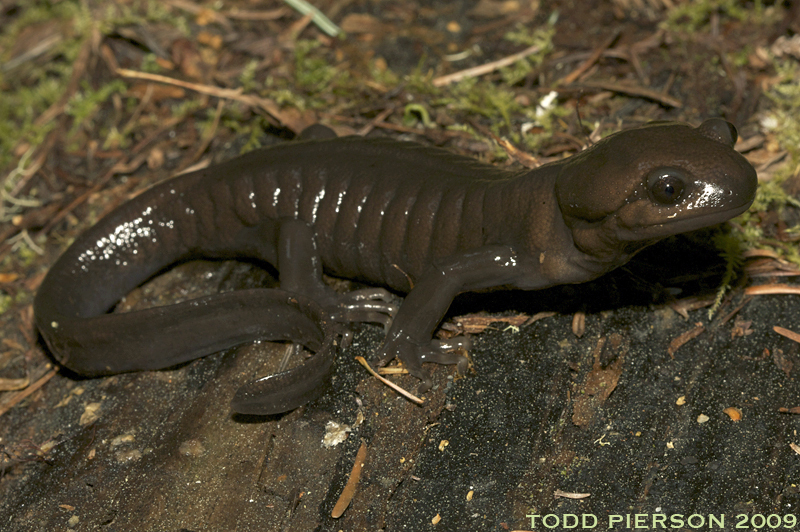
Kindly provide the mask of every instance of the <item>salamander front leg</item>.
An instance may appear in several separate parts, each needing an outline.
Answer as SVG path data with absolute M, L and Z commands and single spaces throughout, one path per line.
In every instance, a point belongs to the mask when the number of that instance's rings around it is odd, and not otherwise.
M 513 284 L 526 272 L 514 250 L 507 246 L 487 246 L 471 252 L 452 255 L 435 263 L 417 280 L 414 287 L 403 302 L 393 322 L 381 351 L 381 366 L 395 358 L 399 359 L 412 375 L 422 380 L 419 391 L 426 391 L 432 384 L 429 375 L 421 366 L 426 362 L 433 362 L 441 364 L 459 364 L 459 371 L 466 369 L 466 359 L 454 353 L 442 352 L 443 343 L 432 340 L 433 334 L 456 295 L 462 292 Z

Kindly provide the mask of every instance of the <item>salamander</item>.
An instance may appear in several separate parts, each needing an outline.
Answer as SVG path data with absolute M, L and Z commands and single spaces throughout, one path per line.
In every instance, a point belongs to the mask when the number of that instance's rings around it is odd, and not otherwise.
M 733 147 L 738 135 L 733 125 L 721 119 L 709 119 L 696 128 L 676 122 L 659 122 L 613 134 L 579 154 L 532 170 L 508 170 L 421 144 L 378 138 L 344 137 L 303 140 L 254 151 L 207 169 L 184 174 L 157 185 L 117 208 L 78 238 L 53 265 L 38 290 L 34 305 L 36 326 L 57 361 L 76 373 L 91 376 L 168 367 L 249 341 L 281 339 L 305 345 L 317 354 L 298 368 L 245 385 L 234 397 L 233 410 L 245 413 L 274 413 L 288 410 L 316 397 L 329 379 L 339 322 L 355 321 L 382 322 L 388 330 L 378 358 L 381 365 L 397 357 L 424 386 L 430 382 L 423 362 L 454 363 L 464 360 L 433 342 L 432 336 L 456 294 L 468 291 L 510 288 L 529 290 L 590 281 L 627 262 L 636 252 L 664 237 L 720 223 L 745 211 L 754 199 L 757 183 L 756 170 Z M 276 266 L 282 288 L 235 291 L 156 308 L 122 313 L 108 312 L 129 291 L 176 262 L 198 257 L 256 259 Z M 398 310 L 384 290 L 364 290 L 339 295 L 322 282 L 322 272 L 407 294 Z

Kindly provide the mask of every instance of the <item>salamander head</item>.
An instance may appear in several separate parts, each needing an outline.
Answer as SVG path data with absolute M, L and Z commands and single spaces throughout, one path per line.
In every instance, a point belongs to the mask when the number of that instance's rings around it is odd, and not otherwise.
M 738 135 L 733 125 L 721 119 L 709 119 L 697 128 L 673 122 L 654 123 L 638 129 L 624 131 L 608 137 L 591 148 L 565 162 L 557 178 L 556 191 L 559 206 L 578 248 L 592 256 L 601 257 L 633 252 L 664 237 L 721 223 L 746 211 L 754 200 L 757 183 L 756 171 L 733 147 Z

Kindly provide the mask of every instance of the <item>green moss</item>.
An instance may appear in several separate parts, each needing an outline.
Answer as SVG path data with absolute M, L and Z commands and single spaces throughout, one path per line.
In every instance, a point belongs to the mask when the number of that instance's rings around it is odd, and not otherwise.
M 14 301 L 12 297 L 4 293 L 0 293 L 0 314 L 4 313 L 12 307 Z
M 370 75 L 375 82 L 386 87 L 396 87 L 400 82 L 400 77 L 395 72 L 388 68 L 379 68 L 374 60 L 370 65 Z
M 40 260 L 39 249 L 38 252 L 30 247 L 29 242 L 31 241 L 24 239 L 18 239 L 14 246 L 14 254 L 8 256 L 14 263 L 13 269 L 3 271 L 23 271 L 35 264 Z
M 186 117 L 203 108 L 204 104 L 198 99 L 182 100 L 172 106 L 171 113 L 173 117 L 178 118 Z
M 733 52 L 727 54 L 730 63 L 739 68 L 745 68 L 749 63 L 749 56 L 754 52 L 752 46 L 747 45 Z
M 16 145 L 38 146 L 55 124 L 34 125 L 34 121 L 65 93 L 73 70 L 74 63 L 83 45 L 95 29 L 108 34 L 118 27 L 165 21 L 187 33 L 188 23 L 179 10 L 172 10 L 162 1 L 150 0 L 146 2 L 101 4 L 75 0 L 63 0 L 59 2 L 34 0 L 24 3 L 20 13 L 12 23 L 5 26 L 0 34 L 0 63 L 7 68 L 0 72 L 0 89 L 3 93 L 0 103 L 0 168 L 6 168 L 16 159 L 12 151 Z M 67 112 L 75 119 L 68 137 L 77 142 L 81 140 L 73 134 L 92 119 L 98 108 L 111 94 L 124 90 L 124 83 L 118 80 L 97 89 L 83 87 L 80 93 L 75 94 L 68 105 Z M 42 23 L 56 24 L 52 33 L 62 37 L 52 44 L 44 56 L 27 61 L 11 62 L 10 53 L 25 30 Z M 154 56 L 150 56 L 143 67 L 147 71 L 159 71 Z M 108 130 L 105 135 L 118 143 L 123 132 Z
M 494 83 L 490 78 L 466 78 L 454 84 L 439 88 L 433 86 L 431 82 L 433 76 L 431 72 L 423 73 L 421 65 L 407 78 L 408 90 L 433 97 L 432 105 L 446 108 L 449 113 L 456 111 L 466 115 L 477 115 L 486 117 L 490 122 L 490 129 L 497 135 L 508 136 L 515 144 L 521 141 L 520 130 L 513 125 L 520 116 L 530 120 L 537 120 L 536 109 L 525 109 L 517 100 L 517 94 L 510 86 L 522 80 L 531 73 L 533 69 L 541 63 L 552 49 L 552 39 L 555 31 L 551 24 L 532 30 L 520 25 L 504 37 L 513 43 L 530 46 L 537 45 L 541 47 L 540 51 L 516 62 L 511 66 L 501 69 L 502 82 Z M 498 154 L 501 158 L 505 156 L 503 151 L 499 149 Z M 549 120 L 549 114 L 544 119 Z
M 179 30 L 183 35 L 187 36 L 191 34 L 190 24 L 182 10 L 170 8 L 168 3 L 158 0 L 147 0 L 147 2 L 110 2 L 106 3 L 102 12 L 98 9 L 94 16 L 94 23 L 98 24 L 100 30 L 104 33 L 109 33 L 119 26 L 140 26 L 152 23 L 165 23 Z
M 158 56 L 153 53 L 148 53 L 143 56 L 141 63 L 138 68 L 140 71 L 150 73 L 157 74 L 163 71 L 162 67 L 158 64 Z
M 403 123 L 407 126 L 412 126 L 421 123 L 425 128 L 433 127 L 434 123 L 431 119 L 428 111 L 424 105 L 413 103 L 404 106 L 403 117 Z
M 266 76 L 261 87 L 261 93 L 282 106 L 293 107 L 300 110 L 313 109 L 324 109 L 328 110 L 337 105 L 337 96 L 352 98 L 352 80 L 349 72 L 332 64 L 327 49 L 323 49 L 318 41 L 301 40 L 295 43 L 294 70 L 293 77 Z
M 304 90 L 311 95 L 324 94 L 346 83 L 349 76 L 347 72 L 334 66 L 329 59 L 317 51 L 321 44 L 317 41 L 301 40 L 296 42 L 295 51 L 295 81 L 300 89 Z
M 509 85 L 514 85 L 525 79 L 535 68 L 542 64 L 548 55 L 553 49 L 552 39 L 555 34 L 555 28 L 551 25 L 542 26 L 532 31 L 524 25 L 520 24 L 513 30 L 505 35 L 505 39 L 518 44 L 529 46 L 539 46 L 539 51 L 515 62 L 513 65 L 500 70 L 504 84 Z
M 405 79 L 406 89 L 409 93 L 414 94 L 424 95 L 432 97 L 438 97 L 446 92 L 444 89 L 434 86 L 432 82 L 434 77 L 433 70 L 426 70 L 424 67 L 427 57 L 423 54 L 416 67 Z
M 6 168 L 14 159 L 12 149 L 20 143 L 39 145 L 54 125 L 34 126 L 34 121 L 63 95 L 72 72 L 72 64 L 80 49 L 87 32 L 86 11 L 76 2 L 65 1 L 54 5 L 43 2 L 35 3 L 25 8 L 15 21 L 4 28 L 0 37 L 0 62 L 6 66 L 0 73 L 0 89 L 3 93 L 0 103 L 0 168 Z M 49 21 L 57 26 L 55 30 L 62 38 L 52 43 L 43 58 L 26 61 L 21 60 L 19 53 L 14 59 L 20 59 L 14 63 L 10 54 L 23 31 L 33 26 Z M 44 60 L 51 57 L 58 59 Z
M 490 128 L 494 133 L 499 135 L 504 128 L 507 134 L 513 130 L 511 116 L 522 112 L 522 108 L 516 100 L 516 94 L 510 89 L 494 85 L 487 81 L 474 78 L 467 78 L 448 88 L 451 96 L 442 99 L 449 107 L 473 115 L 481 115 L 491 120 Z
M 504 85 L 515 85 L 525 80 L 527 76 L 533 72 L 535 66 L 526 57 L 516 62 L 511 66 L 500 69 L 500 72 Z
M 0 40 L 0 57 L 4 62 L 8 60 L 8 52 L 13 49 L 16 40 L 23 30 L 40 23 L 51 21 L 60 21 L 72 26 L 72 20 L 76 23 L 78 29 L 85 27 L 85 11 L 77 1 L 64 1 L 55 3 L 40 1 L 33 1 L 28 3 L 13 22 L 4 28 Z
M 725 295 L 730 289 L 734 281 L 739 277 L 744 260 L 742 256 L 743 249 L 747 247 L 743 234 L 735 231 L 721 231 L 715 235 L 714 240 L 715 246 L 719 251 L 720 256 L 725 260 L 726 270 L 721 281 L 716 294 L 714 303 L 708 311 L 709 320 L 714 315 L 721 305 Z
M 277 89 L 269 92 L 268 96 L 281 106 L 292 107 L 302 111 L 310 107 L 307 102 L 306 98 L 305 98 L 295 91 L 289 88 L 285 88 L 283 89 Z
M 85 126 L 91 128 L 91 124 L 86 124 L 97 113 L 101 105 L 107 101 L 114 93 L 123 93 L 126 89 L 126 84 L 120 79 L 116 79 L 95 90 L 88 86 L 88 84 L 84 79 L 82 90 L 75 93 L 68 103 L 65 109 L 66 114 L 73 117 L 73 125 L 67 137 L 73 137 L 78 130 Z
M 787 194 L 781 185 L 792 172 L 784 171 L 774 176 L 771 180 L 760 184 L 751 210 L 754 211 L 782 210 L 787 206 L 800 207 L 800 201 L 793 197 Z
M 549 133 L 553 120 L 571 111 L 555 106 L 542 110 L 535 107 L 523 107 L 516 92 L 511 86 L 528 76 L 546 57 L 551 50 L 554 31 L 552 23 L 532 31 L 524 26 L 519 26 L 505 36 L 506 39 L 520 45 L 536 45 L 541 48 L 538 52 L 518 61 L 513 65 L 500 70 L 501 82 L 494 81 L 492 76 L 468 78 L 444 87 L 435 87 L 432 83 L 434 73 L 423 69 L 424 57 L 413 72 L 406 78 L 406 93 L 426 98 L 430 106 L 437 110 L 442 109 L 457 120 L 459 116 L 482 116 L 490 121 L 489 128 L 495 135 L 508 137 L 515 144 L 523 141 L 518 123 L 520 119 L 544 124 Z M 532 139 L 526 136 L 525 142 L 537 144 L 546 134 Z M 507 156 L 499 146 L 495 156 L 502 159 Z M 405 116 L 408 121 L 408 108 Z
M 245 117 L 242 112 L 242 108 L 236 105 L 230 105 L 225 107 L 224 111 L 220 119 L 220 127 L 230 130 L 237 138 L 248 138 L 240 150 L 240 155 L 259 148 L 263 146 L 261 140 L 264 136 L 266 131 L 270 128 L 270 124 L 264 116 L 259 115 L 249 116 Z M 207 123 L 204 128 L 212 125 L 214 120 L 215 111 L 208 114 Z
M 762 125 L 772 133 L 780 146 L 789 153 L 789 162 L 776 172 L 769 181 L 760 183 L 751 212 L 777 211 L 779 213 L 786 209 L 800 209 L 800 201 L 786 193 L 783 184 L 786 180 L 793 177 L 800 166 L 800 115 L 796 112 L 800 107 L 800 68 L 795 61 L 776 60 L 774 64 L 779 81 L 763 94 L 773 102 L 771 109 L 762 120 Z M 795 245 L 788 246 L 781 242 L 772 242 L 764 239 L 763 230 L 757 225 L 760 221 L 756 216 L 745 218 L 745 233 L 749 247 L 760 246 L 770 248 L 784 259 L 800 265 L 800 255 Z M 788 229 L 789 232 L 796 232 L 800 229 L 796 226 Z
M 263 116 L 259 116 L 252 120 L 249 121 L 249 136 L 248 140 L 242 148 L 241 153 L 245 153 L 261 147 L 262 146 L 261 139 L 269 126 L 268 121 Z
M 540 150 L 543 145 L 551 140 L 554 134 L 557 129 L 563 130 L 566 126 L 560 122 L 560 119 L 569 115 L 574 112 L 574 110 L 554 104 L 556 100 L 548 101 L 551 98 L 555 98 L 555 93 L 551 93 L 540 100 L 534 108 L 529 113 L 532 117 L 532 121 L 541 127 L 541 132 L 526 134 L 524 138 L 524 144 L 527 149 L 534 152 Z
M 664 24 L 669 30 L 690 32 L 705 31 L 711 20 L 713 14 L 717 14 L 723 18 L 730 18 L 740 21 L 746 21 L 751 24 L 762 24 L 767 22 L 771 12 L 767 11 L 760 0 L 756 0 L 751 7 L 744 7 L 739 0 L 698 0 L 678 4 L 669 11 L 667 20 Z
M 253 92 L 257 87 L 255 80 L 255 76 L 259 61 L 255 59 L 251 59 L 243 69 L 239 77 L 240 88 L 245 92 Z
M 768 115 L 772 124 L 772 130 L 781 146 L 789 151 L 794 162 L 800 161 L 800 117 L 797 112 L 800 107 L 800 66 L 795 61 L 781 60 L 775 60 L 774 65 L 779 81 L 772 86 L 770 90 L 765 92 L 765 96 L 771 100 L 773 106 Z

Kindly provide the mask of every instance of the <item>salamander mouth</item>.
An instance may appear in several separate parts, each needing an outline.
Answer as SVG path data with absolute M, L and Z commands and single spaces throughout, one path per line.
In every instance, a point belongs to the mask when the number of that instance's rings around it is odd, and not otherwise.
M 699 213 L 695 216 L 685 216 L 685 214 L 680 218 L 673 218 L 666 222 L 657 224 L 635 226 L 628 228 L 620 227 L 618 234 L 619 240 L 632 241 L 663 238 L 669 236 L 696 230 L 720 224 L 741 214 L 748 210 L 753 202 L 752 198 L 744 204 L 733 206 L 726 209 L 716 209 L 710 212 Z

